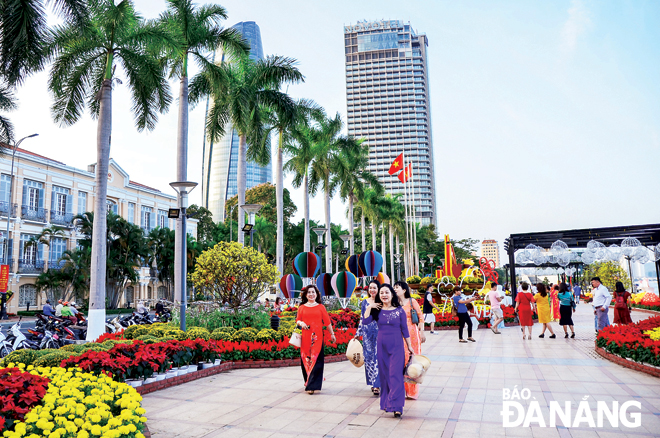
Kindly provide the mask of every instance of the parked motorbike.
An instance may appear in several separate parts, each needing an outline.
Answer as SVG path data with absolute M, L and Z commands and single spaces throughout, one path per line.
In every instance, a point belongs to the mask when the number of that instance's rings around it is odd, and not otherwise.
M 21 331 L 21 321 L 19 318 L 19 321 L 13 325 L 10 329 L 11 332 L 7 338 L 7 342 L 11 342 L 13 350 L 26 349 L 31 349 L 38 350 L 40 345 L 35 342 L 28 340 L 26 336 Z
M 2 332 L 2 327 L 0 327 L 0 358 L 3 358 L 9 354 L 14 351 L 12 344 L 8 341 L 6 337 Z

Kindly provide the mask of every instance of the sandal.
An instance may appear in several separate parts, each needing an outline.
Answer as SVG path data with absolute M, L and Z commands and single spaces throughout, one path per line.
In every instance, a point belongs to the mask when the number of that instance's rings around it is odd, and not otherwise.
M 462 339 L 459 339 L 459 343 L 467 343 L 467 341 Z
M 307 391 L 308 394 L 313 395 L 315 391 L 313 390 L 309 390 L 311 391 Z
M 402 414 L 401 412 L 395 411 L 394 414 L 394 418 L 401 418 Z
M 380 395 L 380 391 L 379 388 L 373 388 L 373 391 L 372 391 L 374 395 L 378 396 Z
M 467 340 L 472 342 L 476 342 L 476 340 L 471 337 L 469 338 L 467 338 Z

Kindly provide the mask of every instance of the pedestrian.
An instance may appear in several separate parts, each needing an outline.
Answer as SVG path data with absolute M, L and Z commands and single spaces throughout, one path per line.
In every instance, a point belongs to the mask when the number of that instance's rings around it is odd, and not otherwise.
M 611 301 L 611 296 L 609 290 L 602 283 L 599 277 L 593 277 L 591 280 L 593 291 L 593 298 L 594 314 L 596 315 L 597 323 L 597 332 L 610 325 L 609 321 L 608 312 Z
M 265 309 L 269 309 L 270 307 L 270 301 L 267 297 L 264 302 L 264 307 Z
M 551 334 L 550 338 L 555 339 L 556 337 L 550 324 L 551 320 L 552 321 L 550 309 L 550 297 L 543 282 L 536 285 L 537 291 L 534 297 L 538 316 L 538 322 L 543 324 L 543 328 L 542 332 L 539 336 L 539 338 L 544 338 L 544 334 L 547 328 Z
M 501 306 L 501 302 L 504 297 L 500 293 L 500 286 L 495 282 L 491 282 L 491 288 L 487 295 L 487 297 L 490 302 L 491 309 L 491 313 L 495 318 L 491 326 L 491 330 L 496 334 L 502 334 L 497 328 L 500 323 L 504 320 L 503 313 Z
M 55 312 L 55 311 L 51 305 L 51 302 L 48 298 L 42 309 L 42 312 L 44 316 L 54 316 Z
M 380 284 L 377 280 L 372 280 L 369 284 L 367 289 L 369 296 L 361 302 L 361 321 L 355 337 L 362 336 L 363 351 L 365 370 L 366 381 L 367 385 L 371 386 L 371 390 L 374 395 L 380 395 L 380 384 L 377 353 L 378 325 L 377 320 L 365 325 L 361 322 L 369 316 L 367 309 L 370 305 L 376 302 L 376 296 L 379 294 Z
M 472 303 L 467 303 L 466 306 L 470 320 L 474 329 L 477 330 L 479 326 L 479 321 L 477 317 L 476 309 L 474 307 Z
M 523 341 L 525 338 L 525 329 L 526 327 L 529 333 L 526 339 L 531 339 L 533 325 L 532 314 L 532 307 L 535 299 L 529 290 L 529 283 L 523 282 L 521 286 L 521 291 L 516 296 L 516 301 L 515 310 L 518 314 L 519 319 L 523 334 Z
M 301 367 L 306 390 L 310 395 L 322 389 L 324 365 L 324 348 L 327 332 L 329 332 L 331 342 L 335 344 L 336 340 L 330 318 L 321 301 L 321 295 L 316 285 L 310 284 L 301 290 L 301 304 L 297 312 L 296 325 L 302 329 L 301 356 Z
M 459 321 L 459 343 L 467 343 L 467 341 L 475 342 L 477 341 L 472 337 L 472 323 L 466 305 L 479 298 L 478 296 L 474 295 L 472 297 L 468 298 L 462 295 L 462 288 L 459 286 L 454 286 L 454 294 L 452 298 L 454 309 L 455 307 Z M 463 332 L 466 324 L 467 324 L 468 337 L 466 342 L 463 338 Z
M 575 298 L 576 305 L 579 304 L 579 303 L 581 296 L 582 289 L 579 284 L 577 284 L 573 287 L 573 291 Z
M 569 338 L 567 327 L 570 327 L 571 333 L 571 338 L 575 338 L 574 326 L 572 318 L 572 314 L 575 310 L 574 294 L 569 289 L 567 283 L 561 282 L 559 286 L 558 298 L 560 302 L 560 319 L 559 324 L 563 327 L 565 334 L 565 338 Z
M 143 301 L 139 301 L 136 307 L 136 310 L 139 315 L 146 316 L 149 312 L 149 311 L 145 306 Z
M 426 286 L 426 292 L 424 298 L 424 302 L 422 307 L 424 323 L 426 324 L 430 324 L 430 333 L 433 334 L 435 333 L 434 328 L 436 320 L 433 310 L 434 308 L 439 311 L 440 311 L 439 307 L 434 303 L 432 294 L 434 287 L 433 283 Z
M 55 308 L 55 316 L 57 317 L 61 317 L 62 315 L 61 311 L 64 306 L 63 304 L 63 300 L 59 298 L 57 306 Z
M 550 286 L 551 294 L 551 304 L 552 319 L 556 321 L 560 320 L 560 303 L 558 297 L 559 290 L 558 289 L 558 285 L 553 285 L 551 282 Z
M 377 352 L 380 381 L 381 385 L 380 408 L 386 412 L 393 412 L 395 418 L 401 418 L 405 401 L 405 391 L 403 375 L 405 364 L 404 340 L 409 354 L 414 354 L 409 333 L 406 314 L 402 308 L 394 289 L 388 284 L 382 284 L 374 303 L 369 305 L 366 310 L 368 317 L 362 320 L 363 325 L 370 324 L 374 319 L 378 325 Z
M 417 355 L 421 355 L 421 343 L 425 343 L 424 322 L 421 317 L 422 313 L 419 303 L 411 298 L 409 285 L 403 281 L 397 281 L 393 286 L 399 302 L 402 303 L 402 307 L 405 312 L 411 343 L 413 350 L 413 354 Z M 417 399 L 419 392 L 419 387 L 417 383 L 411 382 L 405 382 L 406 397 L 410 399 Z M 405 365 L 410 359 L 410 354 L 405 350 Z
M 275 301 L 275 310 L 278 315 L 280 314 L 283 308 L 283 302 L 282 298 L 278 296 Z
M 615 300 L 614 313 L 614 319 L 612 323 L 622 325 L 632 324 L 631 313 L 631 294 L 625 290 L 623 283 L 618 280 L 615 284 L 614 302 Z

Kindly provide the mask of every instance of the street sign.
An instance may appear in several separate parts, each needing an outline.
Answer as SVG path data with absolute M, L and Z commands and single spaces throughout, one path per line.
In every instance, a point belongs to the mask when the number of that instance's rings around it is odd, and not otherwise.
M 9 265 L 8 265 L 2 264 L 4 265 L 0 265 L 0 292 L 7 292 L 8 288 L 9 272 Z

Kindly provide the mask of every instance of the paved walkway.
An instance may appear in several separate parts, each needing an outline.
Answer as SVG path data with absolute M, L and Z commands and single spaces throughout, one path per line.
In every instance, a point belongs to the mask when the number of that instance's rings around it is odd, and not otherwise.
M 533 340 L 522 341 L 519 327 L 506 328 L 501 335 L 495 335 L 489 330 L 478 330 L 474 335 L 476 343 L 458 344 L 456 331 L 444 331 L 430 336 L 422 351 L 434 362 L 421 386 L 419 400 L 406 402 L 403 419 L 397 419 L 379 410 L 379 403 L 364 382 L 364 370 L 345 362 L 326 365 L 324 388 L 321 393 L 310 396 L 303 391 L 301 371 L 298 367 L 236 370 L 146 395 L 143 404 L 147 411 L 148 425 L 154 437 L 294 437 L 460 437 L 522 436 L 527 437 L 628 437 L 660 436 L 660 379 L 622 367 L 600 358 L 593 350 L 594 340 L 593 315 L 590 305 L 580 304 L 575 318 L 577 339 L 539 339 L 540 327 L 535 325 Z M 630 400 L 641 402 L 641 426 L 634 428 L 622 426 L 612 428 L 606 419 L 603 428 L 589 428 L 585 422 L 580 428 L 548 427 L 502 427 L 503 388 L 515 389 L 516 384 L 518 389 L 528 388 L 541 409 L 548 424 L 549 401 L 573 402 L 573 419 L 577 416 L 577 403 L 586 397 L 596 420 L 596 401 L 623 403 Z M 633 314 L 635 320 L 647 318 L 648 314 Z M 557 334 L 562 329 L 554 324 Z

